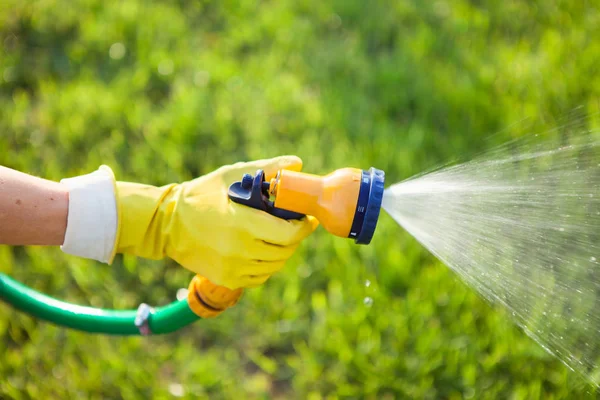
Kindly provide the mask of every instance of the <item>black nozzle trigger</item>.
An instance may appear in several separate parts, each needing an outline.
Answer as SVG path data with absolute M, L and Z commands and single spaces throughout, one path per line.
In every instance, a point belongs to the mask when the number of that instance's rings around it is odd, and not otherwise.
M 264 171 L 259 169 L 254 177 L 249 174 L 244 174 L 241 181 L 231 184 L 228 191 L 229 198 L 234 202 L 264 211 L 276 217 L 288 220 L 301 219 L 306 215 L 274 207 L 274 202 L 270 201 L 269 191 L 270 183 L 265 181 L 265 176 Z

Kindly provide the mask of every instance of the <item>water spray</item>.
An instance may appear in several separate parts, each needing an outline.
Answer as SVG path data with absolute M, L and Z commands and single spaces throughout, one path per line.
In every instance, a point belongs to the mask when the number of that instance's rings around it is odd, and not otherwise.
M 522 122 L 517 128 L 527 130 L 528 134 L 473 157 L 468 161 L 451 165 L 424 173 L 387 187 L 382 206 L 404 229 L 490 303 L 506 310 L 508 316 L 530 337 L 569 368 L 579 373 L 596 387 L 600 386 L 600 218 L 600 132 L 588 129 L 592 123 L 587 117 L 570 119 L 550 131 L 537 132 Z

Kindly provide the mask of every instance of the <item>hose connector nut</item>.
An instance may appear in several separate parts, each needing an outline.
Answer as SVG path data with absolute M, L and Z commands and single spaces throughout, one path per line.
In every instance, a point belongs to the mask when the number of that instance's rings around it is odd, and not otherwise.
M 142 336 L 148 336 L 152 334 L 149 323 L 149 319 L 154 312 L 154 309 L 147 304 L 143 303 L 138 306 L 138 307 L 134 323 L 137 328 Z

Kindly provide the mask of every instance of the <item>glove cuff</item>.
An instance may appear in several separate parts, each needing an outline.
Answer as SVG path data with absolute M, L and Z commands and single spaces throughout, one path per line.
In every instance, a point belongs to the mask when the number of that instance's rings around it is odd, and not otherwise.
M 69 204 L 67 226 L 64 242 L 60 249 L 65 253 L 106 263 L 111 263 L 118 232 L 118 206 L 116 198 L 115 178 L 111 168 L 102 165 L 97 171 L 86 175 L 61 180 L 61 183 L 67 187 L 69 192 Z

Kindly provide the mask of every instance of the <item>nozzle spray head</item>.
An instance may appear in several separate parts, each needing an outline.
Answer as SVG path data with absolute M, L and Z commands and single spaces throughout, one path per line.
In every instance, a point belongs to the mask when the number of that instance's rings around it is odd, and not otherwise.
M 356 210 L 353 221 L 350 236 L 355 238 L 357 244 L 369 244 L 374 234 L 380 213 L 384 191 L 385 173 L 381 170 L 372 167 L 367 171 L 362 171 L 361 184 Z
M 343 168 L 324 176 L 320 176 L 287 170 L 280 170 L 275 178 L 266 183 L 263 170 L 259 170 L 254 177 L 248 174 L 244 175 L 241 181 L 231 185 L 229 189 L 229 197 L 232 201 L 265 211 L 280 218 L 289 219 L 299 219 L 307 215 L 315 216 L 326 230 L 337 236 L 354 239 L 357 244 L 369 244 L 374 234 L 379 216 L 383 197 L 385 176 L 384 172 L 372 167 L 368 171 L 352 168 Z M 271 201 L 272 196 L 275 200 Z

